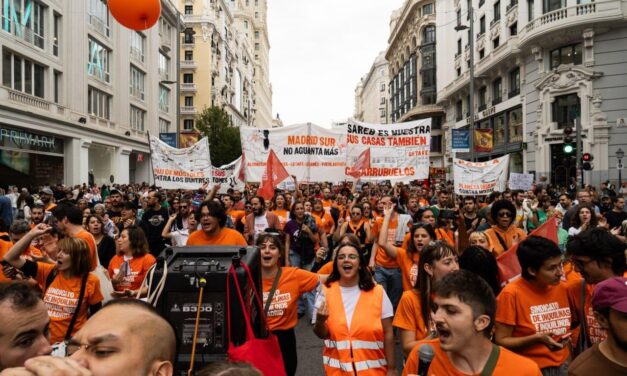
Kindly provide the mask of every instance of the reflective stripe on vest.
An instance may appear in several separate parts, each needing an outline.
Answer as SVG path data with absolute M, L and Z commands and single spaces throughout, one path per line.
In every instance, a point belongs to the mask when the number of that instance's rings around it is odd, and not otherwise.
M 328 348 L 334 348 L 340 350 L 345 350 L 349 349 L 352 341 L 352 349 L 366 349 L 373 350 L 384 349 L 384 341 L 373 341 L 355 340 L 351 341 L 347 340 L 342 341 L 324 340 L 324 346 Z
M 355 362 L 354 365 L 357 372 L 363 371 L 369 369 L 379 368 L 387 366 L 387 361 L 384 359 L 377 359 L 375 360 L 370 360 Z M 353 371 L 353 364 L 349 362 L 341 362 L 337 359 L 331 358 L 327 356 L 323 356 L 323 365 L 331 367 L 340 369 L 345 372 L 349 372 Z

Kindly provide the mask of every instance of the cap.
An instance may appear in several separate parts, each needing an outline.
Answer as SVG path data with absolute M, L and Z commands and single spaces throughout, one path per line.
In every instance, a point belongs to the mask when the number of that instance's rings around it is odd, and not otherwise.
M 41 193 L 49 195 L 54 195 L 53 191 L 49 188 L 45 187 L 47 188 L 43 188 L 40 192 Z
M 594 289 L 592 297 L 592 305 L 594 310 L 597 310 L 607 308 L 611 308 L 622 313 L 627 313 L 627 278 L 621 277 L 613 277 L 597 284 Z

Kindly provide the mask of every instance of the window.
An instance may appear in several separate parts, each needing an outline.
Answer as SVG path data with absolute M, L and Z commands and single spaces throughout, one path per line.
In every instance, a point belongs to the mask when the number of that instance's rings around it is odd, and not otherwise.
M 259 18 L 259 12 L 256 11 L 254 15 L 254 18 L 257 19 Z
M 515 22 L 510 26 L 509 31 L 510 29 L 510 36 L 516 36 L 517 34 L 517 22 Z
M 422 9 L 423 15 L 428 15 L 433 14 L 433 3 L 428 4 L 424 5 Z
M 431 139 L 430 152 L 435 153 L 441 153 L 442 151 L 442 137 L 443 136 L 440 135 L 436 136 L 431 136 Z
M 167 80 L 169 78 L 170 66 L 170 58 L 161 52 L 159 52 L 159 63 L 158 70 L 160 75 Z
M 385 88 L 386 84 L 385 83 L 381 83 L 380 86 L 380 92 L 385 92 Z
M 255 43 L 254 46 L 255 51 L 259 51 L 260 47 L 260 44 L 259 43 Z
M 183 83 L 192 83 L 194 82 L 193 78 L 193 74 L 187 73 L 183 75 Z
M 194 120 L 192 119 L 184 119 L 183 122 L 183 129 L 186 130 L 192 130 L 194 127 Z
M 184 55 L 185 59 L 185 61 L 192 61 L 193 59 L 193 51 L 189 50 L 186 50 Z
M 494 22 L 500 20 L 501 16 L 501 12 L 500 1 L 498 1 L 494 3 L 493 8 L 493 18 Z
M 522 108 L 520 107 L 516 109 L 509 112 L 508 113 L 509 140 L 509 142 L 521 142 L 523 138 L 522 131 Z
M 100 80 L 108 83 L 111 79 L 110 74 L 110 51 L 94 39 L 89 38 L 88 42 L 89 46 L 88 75 Z
M 96 31 L 105 36 L 108 37 L 110 36 L 109 12 L 106 4 L 106 0 L 88 0 L 88 15 L 89 23 Z
M 480 51 L 479 49 L 479 58 L 480 60 L 484 58 L 485 56 L 485 49 L 481 49 Z
M 435 39 L 436 37 L 435 33 L 436 29 L 435 30 L 435 25 L 427 25 L 423 30 L 423 39 L 422 44 L 424 44 L 435 43 Z
M 466 6 L 467 20 L 471 19 L 470 18 L 470 13 L 469 11 L 472 6 L 472 0 L 467 0 L 467 8 Z
M 159 109 L 165 112 L 169 112 L 170 94 L 170 90 L 166 87 L 162 85 L 159 85 Z
M 533 20 L 534 16 L 534 0 L 527 0 L 528 14 L 528 20 L 529 22 Z
M 549 52 L 551 58 L 550 63 L 551 69 L 557 68 L 559 65 L 566 64 L 580 65 L 582 62 L 582 44 L 581 43 L 577 44 L 560 47 Z
M 131 56 L 140 61 L 144 63 L 145 43 L 145 36 L 137 31 L 132 31 L 131 33 L 130 50 Z
M 456 121 L 461 121 L 463 118 L 463 105 L 462 100 L 458 100 L 456 103 L 455 111 Z
M 478 95 L 478 106 L 479 104 L 478 110 L 481 111 L 485 110 L 487 106 L 487 97 L 486 99 L 487 93 L 487 89 L 484 85 L 483 87 L 479 88 Z
M 457 67 L 456 74 L 457 72 L 457 77 L 460 77 L 461 75 L 461 67 L 459 67 L 458 69 Z
M 244 20 L 244 29 L 248 30 L 249 24 L 247 20 Z
M 130 108 L 130 125 L 131 129 L 139 131 L 144 131 L 146 111 L 139 108 L 131 105 Z
M 500 43 L 500 37 L 495 37 L 497 38 L 494 38 L 492 42 L 493 42 L 493 49 L 495 49 L 499 47 Z
M 45 15 L 46 7 L 38 1 L 30 0 L 2 0 L 2 29 L 29 43 L 42 49 L 44 48 L 44 37 L 48 31 L 45 29 L 45 21 L 48 17 Z
M 493 118 L 494 136 L 494 145 L 503 145 L 505 142 L 505 114 L 501 113 Z
M 566 6 L 566 0 L 543 0 L 543 13 L 546 13 L 560 9 Z
M 61 102 L 61 87 L 62 83 L 61 76 L 62 78 L 62 73 L 58 71 L 54 71 L 53 75 L 54 83 L 53 81 L 54 86 L 53 91 L 53 99 L 55 103 L 60 104 Z
M 184 14 L 187 15 L 193 15 L 193 5 L 185 5 L 184 10 Z
M 170 131 L 170 122 L 164 119 L 160 118 L 159 119 L 159 132 L 162 133 L 169 133 Z
M 510 71 L 509 76 L 509 98 L 511 98 L 515 96 L 520 94 L 520 69 L 518 68 L 513 69 L 515 70 Z
M 255 39 L 259 39 L 260 33 L 259 31 L 255 31 L 254 35 Z
M 457 51 L 456 56 L 458 56 L 462 54 L 462 40 L 460 39 L 458 39 L 457 44 Z
M 162 17 L 159 23 L 159 35 L 164 39 L 170 42 L 170 40 L 172 32 L 172 25 L 163 18 Z
M 44 76 L 44 67 L 9 51 L 5 50 L 3 53 L 3 85 L 17 91 L 42 98 L 44 98 L 44 89 L 45 85 Z
M 53 53 L 54 56 L 59 56 L 60 32 L 62 27 L 61 20 L 61 15 L 55 12 L 54 14 L 53 25 L 53 39 L 52 43 Z
M 184 106 L 189 107 L 190 107 L 194 106 L 193 101 L 193 96 L 186 96 L 184 99 Z
M 492 105 L 495 105 L 502 102 L 502 79 L 499 77 L 492 82 Z
M 183 43 L 186 44 L 194 44 L 194 33 L 192 29 L 186 29 L 184 33 L 184 39 Z
M 380 109 L 380 118 L 384 118 L 386 117 L 386 113 L 385 109 L 381 108 L 383 109 Z
M 461 9 L 458 9 L 456 13 L 457 26 L 461 26 Z
M 485 1 L 486 0 L 479 0 L 479 6 L 480 8 L 483 4 L 484 6 Z
M 581 110 L 580 105 L 580 100 L 577 94 L 569 94 L 556 97 L 554 102 L 552 104 L 552 119 L 557 125 L 558 129 L 562 129 L 568 127 L 574 127 L 574 119 L 579 118 Z
M 478 36 L 480 36 L 484 34 L 486 30 L 485 17 L 486 16 L 482 16 L 479 21 L 479 32 Z
M 145 94 L 145 73 L 140 70 L 131 64 L 130 71 L 130 92 L 131 96 L 137 99 L 144 100 Z
M 386 102 L 386 98 L 384 97 L 380 97 L 380 105 L 384 105 Z
M 104 92 L 89 86 L 88 89 L 88 113 L 94 116 L 110 120 L 112 96 Z

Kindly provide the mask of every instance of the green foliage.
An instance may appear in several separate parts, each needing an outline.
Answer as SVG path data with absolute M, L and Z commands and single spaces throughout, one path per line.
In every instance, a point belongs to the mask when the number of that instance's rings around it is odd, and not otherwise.
M 213 106 L 209 108 L 205 107 L 202 112 L 198 115 L 196 122 L 196 127 L 203 137 L 208 137 L 211 161 L 214 166 L 218 167 L 231 162 L 238 158 L 241 154 L 241 148 L 240 133 L 238 128 L 232 126 L 231 121 L 227 113 L 220 107 Z

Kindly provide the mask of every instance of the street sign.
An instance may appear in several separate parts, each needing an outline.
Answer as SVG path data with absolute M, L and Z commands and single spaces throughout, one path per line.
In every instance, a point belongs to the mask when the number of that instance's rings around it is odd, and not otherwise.
M 452 150 L 455 152 L 470 152 L 470 133 L 468 128 L 459 128 L 457 129 L 452 129 Z

